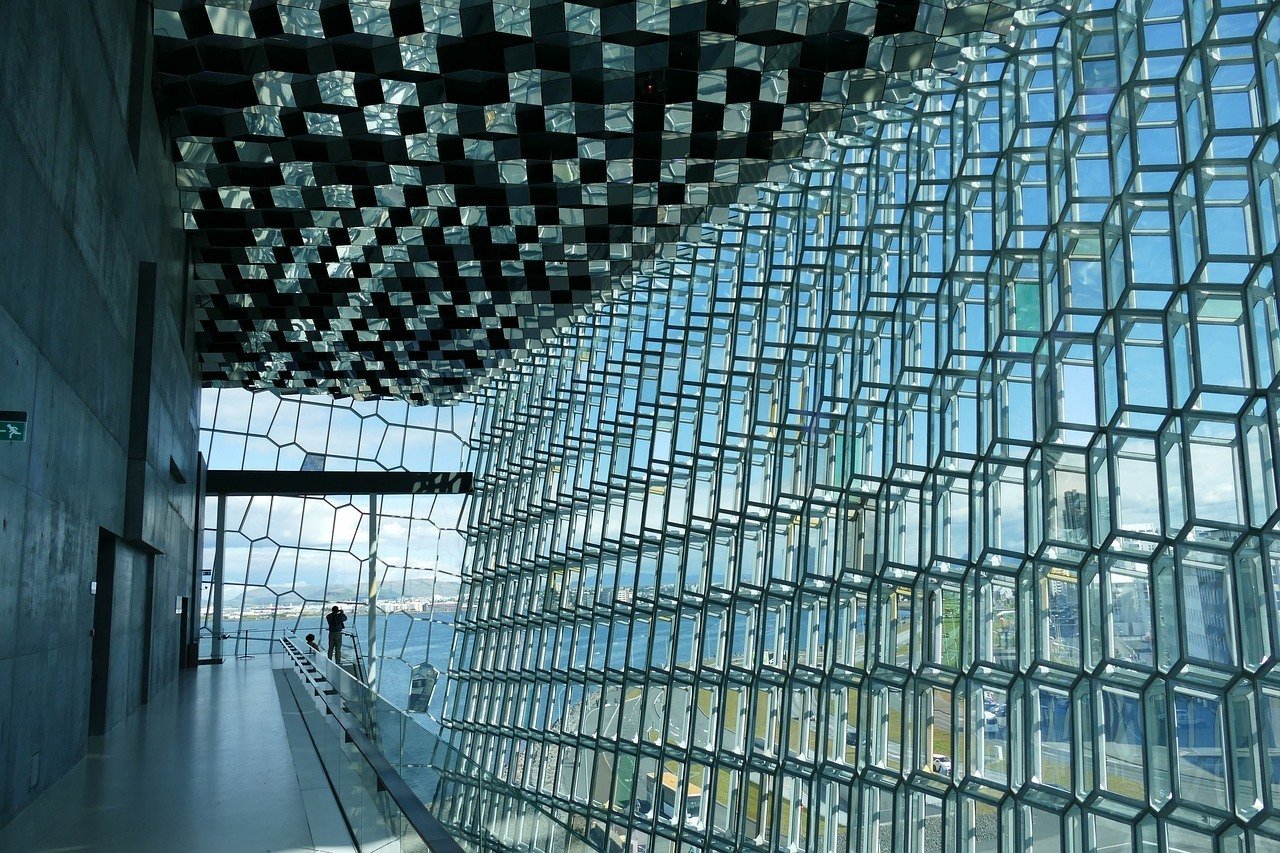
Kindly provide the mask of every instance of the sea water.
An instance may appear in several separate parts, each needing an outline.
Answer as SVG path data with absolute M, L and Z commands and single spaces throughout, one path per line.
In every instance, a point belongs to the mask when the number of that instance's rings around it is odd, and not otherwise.
M 377 674 L 377 690 L 387 701 L 401 709 L 407 709 L 412 668 L 425 661 L 435 667 L 440 675 L 426 713 L 412 715 L 425 727 L 436 730 L 443 715 L 446 681 L 445 676 L 449 668 L 454 637 L 455 610 L 451 606 L 422 612 L 378 614 L 376 618 L 379 648 L 379 666 Z M 322 649 L 327 648 L 327 631 L 314 616 L 290 617 L 239 620 L 224 617 L 222 624 L 224 658 L 266 655 L 280 638 L 291 632 L 301 637 L 314 632 Z M 363 612 L 352 614 L 349 609 L 346 630 L 355 634 L 363 654 L 368 620 Z M 211 623 L 207 622 L 201 641 L 200 654 L 206 658 L 211 652 Z M 344 661 L 349 662 L 352 641 L 348 637 L 344 649 Z

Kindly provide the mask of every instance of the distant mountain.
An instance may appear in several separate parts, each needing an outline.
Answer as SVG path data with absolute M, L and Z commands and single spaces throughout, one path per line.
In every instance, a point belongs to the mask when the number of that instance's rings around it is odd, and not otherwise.
M 459 582 L 450 580 L 412 579 L 387 581 L 378 592 L 381 600 L 394 601 L 402 598 L 455 597 L 459 595 L 461 587 Z M 242 605 L 249 607 L 271 606 L 279 599 L 288 604 L 299 603 L 297 598 L 284 590 L 280 590 L 281 596 L 271 589 L 259 587 L 246 589 L 245 594 L 226 598 L 224 602 L 224 610 L 238 609 Z M 366 593 L 364 587 L 358 590 L 351 585 L 333 585 L 326 591 L 322 585 L 303 584 L 297 587 L 297 592 L 309 601 L 315 602 L 334 601 L 348 601 L 365 598 Z

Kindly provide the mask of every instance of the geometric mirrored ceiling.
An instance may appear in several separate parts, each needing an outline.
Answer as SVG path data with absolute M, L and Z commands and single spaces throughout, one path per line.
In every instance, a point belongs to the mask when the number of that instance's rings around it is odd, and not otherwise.
M 869 108 L 905 99 L 912 71 L 954 64 L 959 45 L 972 34 L 1008 27 L 1010 9 L 984 1 L 948 9 L 912 0 L 720 0 L 570 3 L 559 0 L 160 0 L 155 4 L 156 84 L 167 116 L 199 289 L 198 317 L 202 380 L 209 385 L 272 386 L 440 403 L 462 394 L 477 377 L 523 355 L 611 293 L 715 210 L 747 198 L 779 165 L 802 157 L 808 133 L 852 131 Z

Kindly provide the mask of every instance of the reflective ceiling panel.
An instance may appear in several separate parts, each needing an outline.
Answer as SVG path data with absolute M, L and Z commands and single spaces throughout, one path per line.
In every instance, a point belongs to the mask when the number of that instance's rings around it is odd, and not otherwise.
M 850 132 L 869 109 L 907 100 L 913 75 L 953 64 L 960 45 L 973 34 L 1008 28 L 1010 9 L 985 2 L 948 9 L 911 0 L 628 2 L 325 0 L 159 0 L 155 14 L 156 82 L 168 120 L 200 294 L 198 311 L 202 377 L 206 384 L 308 388 L 358 396 L 398 396 L 417 402 L 448 403 L 485 374 L 528 355 L 546 339 L 609 296 L 699 224 L 738 201 L 750 201 L 775 169 L 804 156 L 806 137 L 817 132 Z

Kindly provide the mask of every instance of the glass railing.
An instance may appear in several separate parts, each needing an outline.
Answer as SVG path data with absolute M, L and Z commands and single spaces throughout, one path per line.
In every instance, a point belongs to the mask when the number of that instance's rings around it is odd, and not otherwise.
M 343 709 L 432 816 L 465 851 L 526 851 L 535 853 L 573 853 L 597 850 L 570 821 L 582 819 L 556 812 L 532 799 L 527 792 L 483 770 L 480 766 L 330 660 L 322 653 L 307 653 L 305 643 L 294 636 L 284 641 L 311 663 L 342 702 Z
M 356 720 L 342 710 L 344 702 L 329 680 L 312 664 L 310 654 L 286 642 L 285 649 L 293 661 L 298 678 L 289 678 L 289 685 L 304 724 L 337 800 L 357 849 L 382 853 L 463 853 L 467 849 L 455 841 L 451 832 L 439 823 L 381 753 Z

